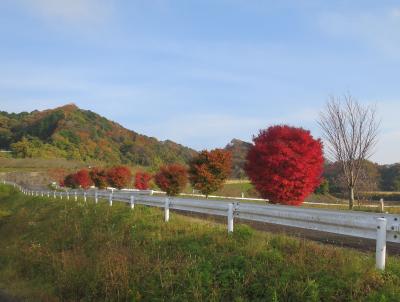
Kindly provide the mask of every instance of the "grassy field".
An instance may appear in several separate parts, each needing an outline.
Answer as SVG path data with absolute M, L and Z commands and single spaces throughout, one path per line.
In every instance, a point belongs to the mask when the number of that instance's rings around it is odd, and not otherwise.
M 81 168 L 87 166 L 81 162 L 68 160 L 61 158 L 48 159 L 40 158 L 8 158 L 0 157 L 0 172 L 8 172 L 12 171 L 19 172 L 25 171 L 32 172 L 46 171 L 50 169 L 61 169 L 72 170 Z
M 374 270 L 374 255 L 269 233 L 258 232 L 244 225 L 237 225 L 233 235 L 228 235 L 225 226 L 172 213 L 171 221 L 167 224 L 162 221 L 162 210 L 138 206 L 132 211 L 124 204 L 116 203 L 110 208 L 106 202 L 100 204 L 45 199 L 37 197 L 27 197 L 7 186 L 0 186 L 0 291 L 32 301 L 270 301 L 400 301 L 400 258 L 388 257 L 387 269 L 384 273 Z

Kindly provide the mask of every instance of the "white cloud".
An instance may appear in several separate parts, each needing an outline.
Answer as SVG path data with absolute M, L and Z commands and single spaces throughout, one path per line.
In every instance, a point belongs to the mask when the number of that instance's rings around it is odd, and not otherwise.
M 322 30 L 332 36 L 339 37 L 346 37 L 366 44 L 378 50 L 382 51 L 387 55 L 398 58 L 398 56 L 400 49 L 400 37 L 399 33 L 400 23 L 400 8 L 394 8 L 390 9 L 384 9 L 371 12 L 372 11 L 359 11 L 350 13 L 332 12 L 319 14 L 319 23 Z M 341 43 L 349 43 L 344 41 Z
M 40 17 L 52 22 L 63 22 L 72 25 L 77 25 L 76 23 L 83 24 L 98 24 L 109 18 L 111 16 L 112 8 L 111 1 L 101 0 L 19 0 L 18 3 Z
M 400 8 L 393 8 L 391 12 L 394 17 L 400 17 Z

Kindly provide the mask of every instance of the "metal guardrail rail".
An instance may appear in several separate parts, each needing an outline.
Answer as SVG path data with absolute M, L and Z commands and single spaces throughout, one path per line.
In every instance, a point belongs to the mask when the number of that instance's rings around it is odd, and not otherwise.
M 376 268 L 383 270 L 385 266 L 386 250 L 386 242 L 400 243 L 400 215 L 346 211 L 337 211 L 276 205 L 261 205 L 208 199 L 204 200 L 189 198 L 156 196 L 148 195 L 150 191 L 112 191 L 91 189 L 86 191 L 82 190 L 55 191 L 43 190 L 30 190 L 11 182 L 3 181 L 4 184 L 8 184 L 18 188 L 26 195 L 69 199 L 83 197 L 84 201 L 92 197 L 97 204 L 100 199 L 107 199 L 110 205 L 115 201 L 128 203 L 132 209 L 137 204 L 164 208 L 164 216 L 166 223 L 169 219 L 169 209 L 228 217 L 227 218 L 228 232 L 234 232 L 234 217 L 252 221 L 263 222 L 336 234 L 376 240 Z

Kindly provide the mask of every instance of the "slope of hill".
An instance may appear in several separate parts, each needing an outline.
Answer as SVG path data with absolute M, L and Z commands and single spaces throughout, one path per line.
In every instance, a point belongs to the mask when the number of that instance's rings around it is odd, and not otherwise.
M 251 143 L 245 142 L 238 139 L 232 139 L 232 140 L 225 148 L 225 150 L 231 151 L 232 155 L 232 172 L 231 177 L 234 178 L 245 178 L 246 176 L 246 172 L 245 174 L 244 168 L 246 161 L 246 157 L 249 150 L 252 145 Z
M 147 166 L 157 166 L 164 163 L 180 162 L 185 163 L 197 152 L 171 141 L 159 141 L 152 137 L 148 137 L 129 130 L 89 110 L 82 110 L 72 103 L 62 107 L 41 111 L 14 113 L 0 112 L 0 149 L 11 149 L 16 157 L 34 157 L 53 158 L 58 157 L 83 161 L 96 160 L 107 163 L 120 163 Z

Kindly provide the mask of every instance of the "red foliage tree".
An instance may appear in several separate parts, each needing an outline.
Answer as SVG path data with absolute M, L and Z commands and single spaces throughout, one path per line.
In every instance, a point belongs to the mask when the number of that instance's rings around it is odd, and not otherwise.
M 63 186 L 70 188 L 78 188 L 79 186 L 79 185 L 76 180 L 75 176 L 75 172 L 74 174 L 69 174 L 64 178 L 62 187 Z
M 143 190 L 148 190 L 150 181 L 152 179 L 152 175 L 150 173 L 146 172 L 138 171 L 135 175 L 135 183 L 134 185 L 136 189 Z
M 80 170 L 73 176 L 77 185 L 84 189 L 87 189 L 94 184 L 91 178 L 88 170 L 84 169 Z
M 188 181 L 187 173 L 187 169 L 183 166 L 178 164 L 173 164 L 161 167 L 160 170 L 154 177 L 156 183 L 159 188 L 167 193 L 167 195 L 172 196 L 178 195 L 185 187 Z
M 108 181 L 110 185 L 119 189 L 121 189 L 127 186 L 131 181 L 132 176 L 131 171 L 128 167 L 124 166 L 115 166 L 117 167 L 113 167 L 108 170 L 107 175 Z
M 102 189 L 106 188 L 108 185 L 108 177 L 107 172 L 105 169 L 94 167 L 94 168 L 90 170 L 90 176 L 94 184 L 97 188 Z
M 230 174 L 232 165 L 231 152 L 221 149 L 216 149 L 211 151 L 201 151 L 198 156 L 192 159 L 190 163 L 189 174 L 190 181 L 193 187 L 207 196 L 211 193 L 216 191 L 222 187 L 225 181 Z
M 268 199 L 273 203 L 280 203 L 290 205 L 298 205 L 320 185 L 324 159 L 323 160 L 322 144 L 320 140 L 315 140 L 307 130 L 284 125 L 282 126 L 274 126 L 265 130 L 261 130 L 258 136 L 253 139 L 254 144 L 247 155 L 246 171 L 255 188 L 259 191 L 262 197 Z

